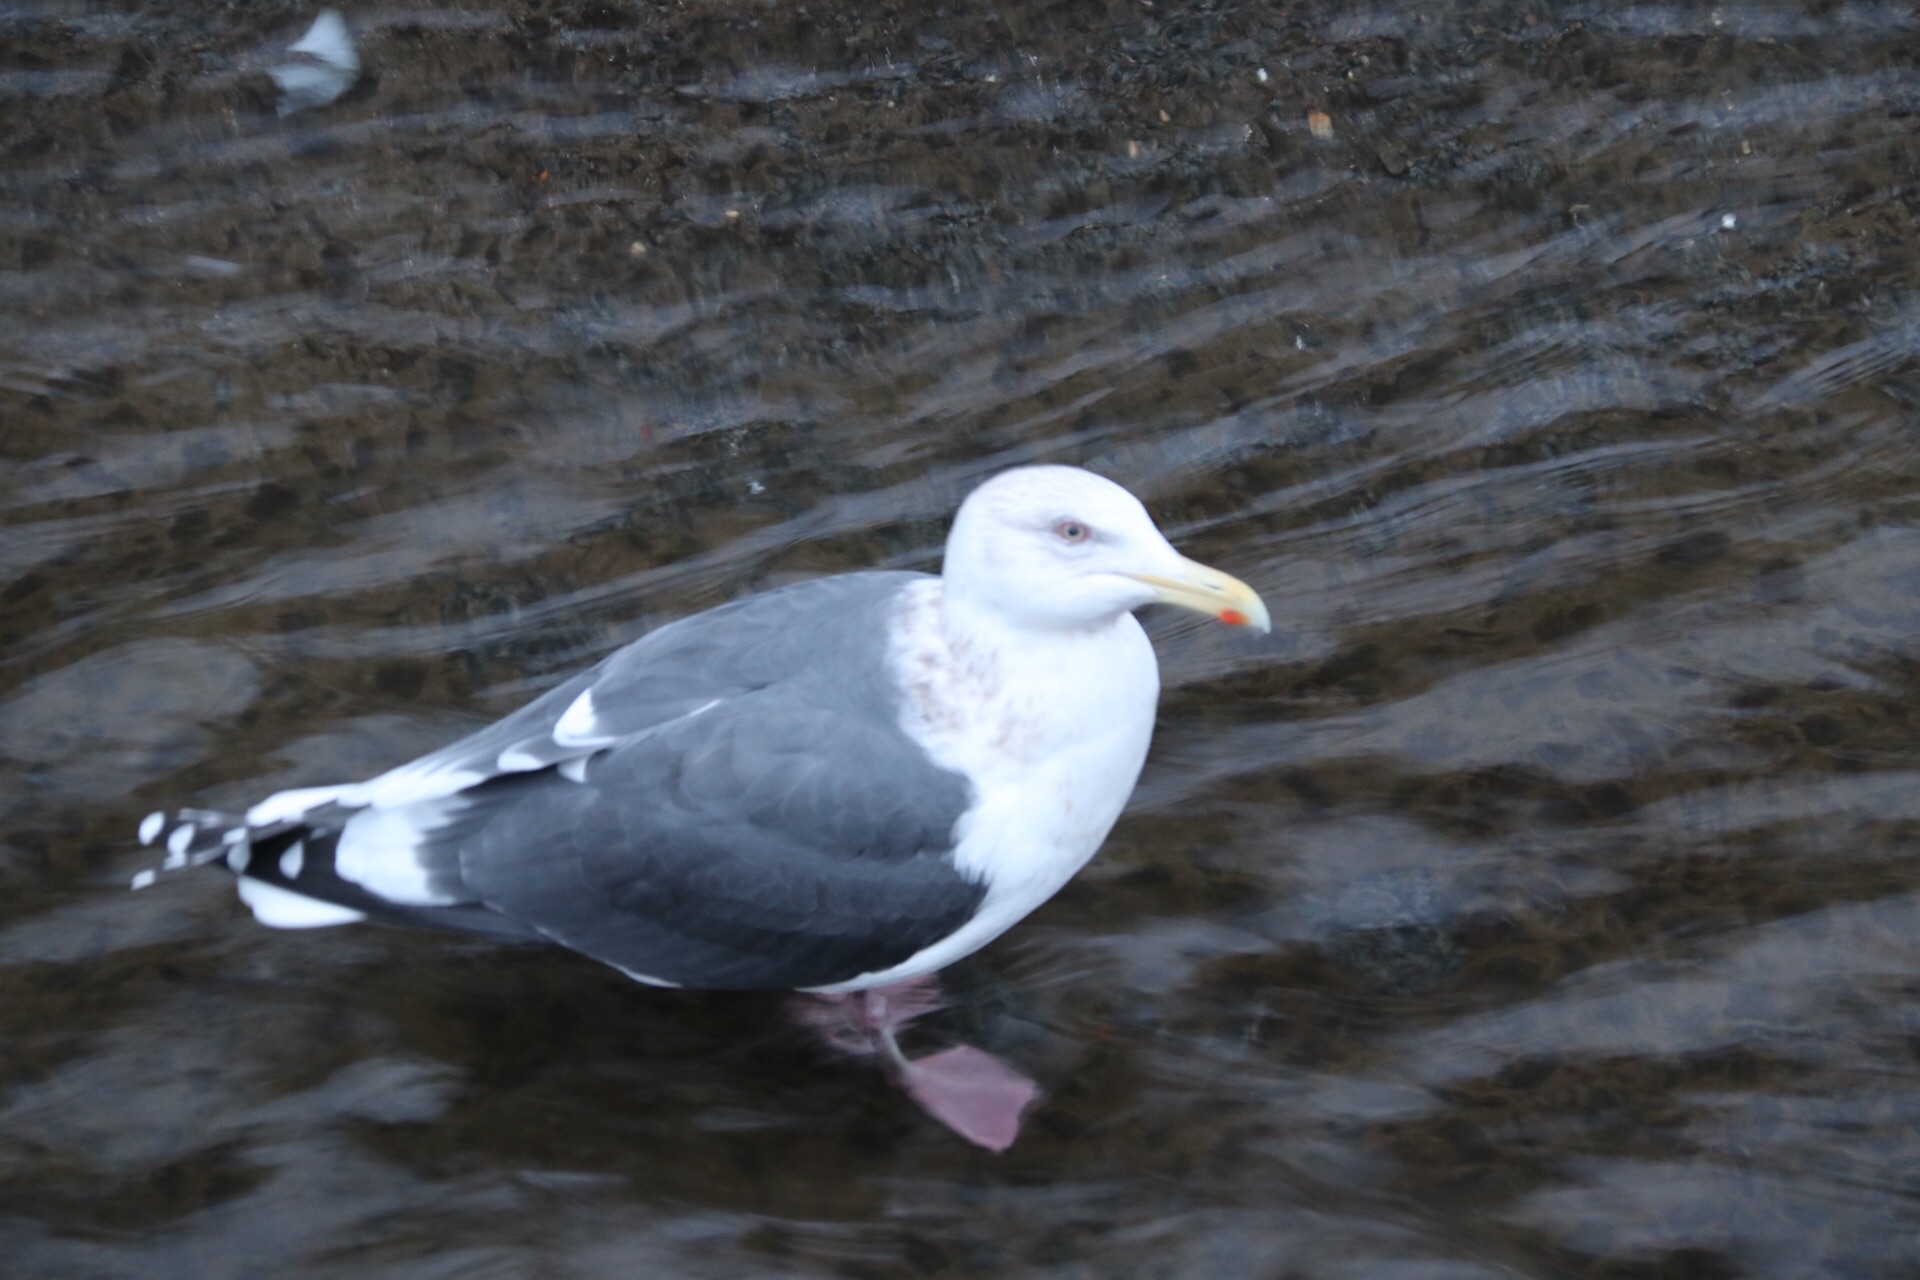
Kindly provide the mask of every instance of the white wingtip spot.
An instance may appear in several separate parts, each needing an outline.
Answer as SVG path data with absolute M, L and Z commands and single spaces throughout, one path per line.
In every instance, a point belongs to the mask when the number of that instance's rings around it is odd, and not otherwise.
M 166 843 L 167 854 L 162 864 L 163 870 L 175 870 L 185 867 L 188 863 L 188 853 L 198 832 L 197 826 L 192 823 L 184 823 L 173 831 L 168 837 Z
M 562 746 L 578 746 L 595 744 L 599 741 L 596 731 L 596 716 L 591 689 L 581 693 L 567 709 L 555 724 L 552 733 L 553 741 Z
M 290 881 L 298 879 L 304 867 L 304 842 L 296 842 L 283 852 L 278 863 L 279 874 L 285 879 Z
M 238 893 L 260 923 L 271 927 L 290 929 L 324 927 L 357 922 L 365 919 L 364 913 L 301 895 L 259 880 L 243 877 L 237 883 Z
M 277 793 L 251 807 L 246 814 L 247 824 L 254 827 L 264 827 L 299 818 L 314 809 L 329 803 L 337 803 L 347 807 L 355 807 L 366 803 L 363 784 L 342 785 L 294 789 Z
M 139 872 L 131 878 L 130 888 L 137 891 L 149 887 L 156 882 L 158 873 L 152 869 L 147 869 Z
M 565 761 L 558 766 L 558 772 L 567 779 L 577 784 L 585 784 L 587 767 L 590 757 L 582 756 Z
M 162 811 L 155 811 L 146 816 L 141 822 L 138 829 L 139 842 L 144 846 L 152 844 L 164 826 L 166 814 Z
M 234 874 L 243 874 L 250 864 L 251 856 L 251 849 L 243 845 L 230 849 L 226 856 L 226 861 L 229 868 Z
M 230 846 L 245 843 L 248 838 L 248 830 L 243 826 L 235 826 L 222 834 L 222 843 Z
M 504 772 L 522 772 L 534 770 L 544 767 L 544 761 L 515 747 L 503 751 L 497 759 L 497 767 Z

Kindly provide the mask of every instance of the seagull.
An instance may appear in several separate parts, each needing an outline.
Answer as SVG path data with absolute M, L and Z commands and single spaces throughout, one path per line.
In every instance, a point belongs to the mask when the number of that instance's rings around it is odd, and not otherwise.
M 323 10 L 300 40 L 288 47 L 293 60 L 270 68 L 268 74 L 283 93 L 276 112 L 282 117 L 331 103 L 352 88 L 360 73 L 360 60 L 345 22 L 336 11 Z
M 891 1040 L 900 1021 L 937 1005 L 917 983 L 993 941 L 1057 892 L 1097 852 L 1133 790 L 1149 747 L 1159 688 L 1158 662 L 1133 610 L 1158 602 L 1203 613 L 1233 627 L 1269 631 L 1268 609 L 1246 583 L 1180 555 L 1126 489 L 1080 468 L 1045 464 L 1004 471 L 973 490 L 954 516 L 940 574 L 861 571 L 784 586 L 686 617 L 647 634 L 489 727 L 364 782 L 279 791 L 237 816 L 192 808 L 148 815 L 138 836 L 166 850 L 162 871 L 222 861 L 260 923 L 294 930 L 381 919 L 570 948 L 653 987 L 797 991 L 847 1015 L 913 1090 L 912 1067 Z

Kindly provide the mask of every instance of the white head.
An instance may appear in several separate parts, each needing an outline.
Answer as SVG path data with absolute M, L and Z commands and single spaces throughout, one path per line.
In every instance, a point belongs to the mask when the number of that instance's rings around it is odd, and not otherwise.
M 1156 601 L 1205 612 L 1229 624 L 1269 630 L 1268 612 L 1258 596 L 1241 581 L 1181 556 L 1158 531 L 1141 502 L 1117 484 L 1075 467 L 1051 465 L 1018 468 L 997 475 L 972 492 L 958 511 L 946 545 L 943 578 L 949 601 L 994 613 L 1015 626 L 1031 629 L 1080 629 L 1106 626 L 1124 613 Z

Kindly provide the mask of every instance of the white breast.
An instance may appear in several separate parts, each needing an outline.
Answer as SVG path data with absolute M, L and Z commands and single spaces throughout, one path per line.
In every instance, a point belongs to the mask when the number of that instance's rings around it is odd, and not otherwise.
M 980 909 L 962 929 L 893 968 L 819 989 L 828 992 L 866 989 L 930 973 L 986 945 L 1057 892 L 1098 850 L 1133 790 L 1150 742 L 1158 696 L 1158 666 L 1144 633 L 1129 613 L 1100 630 L 1009 636 L 982 629 L 952 640 L 941 623 L 939 582 L 929 580 L 906 589 L 894 629 L 891 661 L 904 691 L 903 729 L 941 765 L 969 777 L 977 801 L 961 821 L 953 860 L 963 875 L 987 887 Z

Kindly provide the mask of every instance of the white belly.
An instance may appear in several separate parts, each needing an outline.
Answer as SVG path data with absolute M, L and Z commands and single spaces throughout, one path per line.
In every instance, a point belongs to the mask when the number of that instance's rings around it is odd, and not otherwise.
M 891 968 L 813 990 L 832 993 L 880 987 L 933 972 L 985 946 L 1056 893 L 1098 850 L 1131 795 L 1150 743 L 1158 695 L 1158 670 L 1150 644 L 1134 619 L 1125 614 L 1109 632 L 1064 644 L 1047 662 L 1025 652 L 1026 682 L 994 681 L 993 695 L 982 699 L 978 682 L 958 681 L 951 700 L 906 716 L 906 729 L 942 764 L 971 778 L 978 801 L 961 822 L 953 858 L 960 873 L 987 887 L 976 914 L 959 930 Z M 954 709 L 963 704 L 973 710 L 963 716 Z

